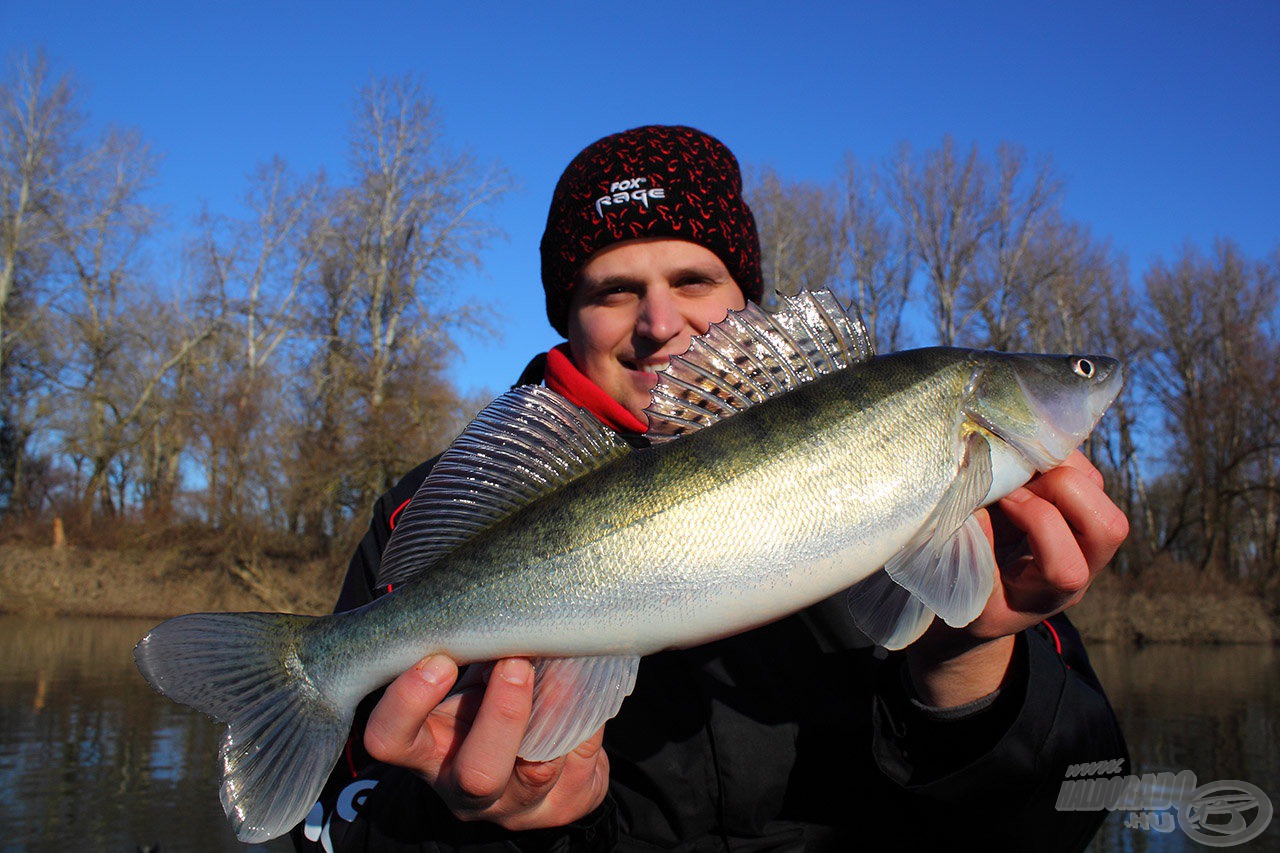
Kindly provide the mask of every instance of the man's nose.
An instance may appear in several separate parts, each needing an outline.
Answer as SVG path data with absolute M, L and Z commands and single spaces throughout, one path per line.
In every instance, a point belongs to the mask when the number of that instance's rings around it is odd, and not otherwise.
M 649 288 L 642 299 L 636 325 L 637 333 L 657 342 L 664 343 L 679 334 L 685 326 L 685 320 L 672 293 L 667 288 Z

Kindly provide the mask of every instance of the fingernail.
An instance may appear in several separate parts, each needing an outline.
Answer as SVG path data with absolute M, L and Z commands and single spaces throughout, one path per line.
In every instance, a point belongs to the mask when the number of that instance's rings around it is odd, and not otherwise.
M 1030 499 L 1033 495 L 1028 489 L 1021 487 L 1008 494 L 1005 499 L 1017 504 L 1023 503 Z
M 433 655 L 418 663 L 415 668 L 424 681 L 433 686 L 441 684 L 449 679 L 453 666 L 451 660 L 443 655 Z
M 527 662 L 519 659 L 503 660 L 498 669 L 499 676 L 505 681 L 514 685 L 523 686 L 527 684 L 531 673 L 531 668 Z

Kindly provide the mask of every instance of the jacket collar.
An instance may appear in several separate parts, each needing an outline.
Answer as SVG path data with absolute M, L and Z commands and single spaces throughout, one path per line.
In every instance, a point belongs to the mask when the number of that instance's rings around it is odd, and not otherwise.
M 570 357 L 568 344 L 564 343 L 550 350 L 547 355 L 544 381 L 547 387 L 579 406 L 589 411 L 613 430 L 625 433 L 642 434 L 647 431 L 647 425 L 600 388 L 574 365 Z

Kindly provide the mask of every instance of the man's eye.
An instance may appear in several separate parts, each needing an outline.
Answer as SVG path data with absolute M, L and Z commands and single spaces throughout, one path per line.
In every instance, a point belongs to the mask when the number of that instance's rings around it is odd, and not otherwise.
M 694 287 L 714 284 L 713 280 L 706 276 L 691 276 L 681 280 L 676 284 L 680 287 Z
M 594 301 L 601 303 L 610 304 L 622 301 L 633 295 L 633 289 L 625 286 L 615 286 L 617 287 L 604 288 L 596 292 L 593 298 Z

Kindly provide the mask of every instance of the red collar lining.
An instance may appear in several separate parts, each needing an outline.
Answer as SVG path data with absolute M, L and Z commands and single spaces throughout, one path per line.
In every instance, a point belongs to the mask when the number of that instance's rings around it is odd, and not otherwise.
M 641 434 L 647 431 L 647 425 L 605 392 L 577 368 L 570 359 L 568 344 L 562 344 L 548 351 L 545 375 L 545 383 L 547 387 L 579 406 L 588 410 L 612 429 L 623 432 Z

